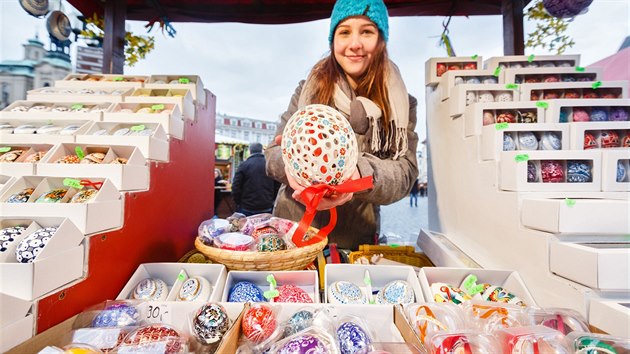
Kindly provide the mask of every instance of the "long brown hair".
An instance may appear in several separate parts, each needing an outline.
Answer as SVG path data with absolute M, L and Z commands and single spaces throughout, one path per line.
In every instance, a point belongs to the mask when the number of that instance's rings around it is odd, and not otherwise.
M 388 89 L 386 84 L 388 56 L 385 42 L 382 35 L 380 35 L 371 61 L 365 73 L 361 76 L 357 82 L 356 95 L 365 97 L 371 100 L 381 108 L 383 115 L 383 125 L 386 135 L 389 131 L 390 113 L 390 105 L 388 97 Z M 342 68 L 337 62 L 334 57 L 334 51 L 333 44 L 331 44 L 331 54 L 317 63 L 313 70 L 313 77 L 315 84 L 314 97 L 311 98 L 318 103 L 334 106 L 334 101 L 333 97 L 335 85 L 339 79 L 346 80 L 345 74 Z

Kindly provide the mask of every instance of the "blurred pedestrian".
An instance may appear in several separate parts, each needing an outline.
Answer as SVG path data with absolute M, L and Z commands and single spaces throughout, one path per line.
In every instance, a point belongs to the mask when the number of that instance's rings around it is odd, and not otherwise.
M 214 184 L 215 188 L 214 195 L 214 214 L 217 215 L 218 213 L 218 208 L 222 199 L 221 190 L 226 188 L 228 181 L 224 180 L 221 170 L 218 168 L 214 168 Z
M 419 187 L 419 181 L 420 180 L 416 179 L 415 183 L 414 183 L 410 192 L 410 206 L 414 206 L 414 201 L 415 203 L 416 208 L 417 207 Z
M 265 169 L 266 164 L 262 144 L 256 142 L 249 145 L 250 155 L 247 160 L 240 164 L 233 179 L 232 186 L 232 195 L 237 207 L 237 212 L 241 213 L 247 216 L 264 213 L 271 213 L 280 183 L 267 176 Z

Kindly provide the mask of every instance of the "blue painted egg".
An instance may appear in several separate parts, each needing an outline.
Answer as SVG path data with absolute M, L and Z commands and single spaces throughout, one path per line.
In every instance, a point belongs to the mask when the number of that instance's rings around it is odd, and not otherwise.
M 511 134 L 506 133 L 503 137 L 503 151 L 512 151 L 516 150 L 516 144 Z
M 264 302 L 266 301 L 263 295 L 263 291 L 259 287 L 253 283 L 248 281 L 242 281 L 235 284 L 230 290 L 228 298 L 228 302 Z
M 552 131 L 548 131 L 543 133 L 540 142 L 539 150 L 560 150 L 562 147 L 561 140 L 557 133 Z
M 287 326 L 285 327 L 284 336 L 287 337 L 294 334 L 299 332 L 305 329 L 311 325 L 313 321 L 314 315 L 311 311 L 305 310 L 301 310 L 292 315 L 290 319 L 287 322 Z
M 346 281 L 338 281 L 331 284 L 328 289 L 328 303 L 355 304 L 367 304 L 367 297 L 357 285 L 353 283 Z
M 410 285 L 406 281 L 400 280 L 395 280 L 388 283 L 378 292 L 376 299 L 377 303 L 384 304 L 409 304 L 414 302 L 415 296 L 413 290 Z
M 17 225 L 19 226 L 7 227 L 0 230 L 0 253 L 5 252 L 8 248 L 26 229 L 25 227 Z
M 621 159 L 617 163 L 616 182 L 622 182 L 625 180 L 627 171 L 626 172 L 626 168 Z
M 585 183 L 592 182 L 592 176 L 591 169 L 590 165 L 583 161 L 567 161 L 567 182 L 572 183 Z
M 337 337 L 339 342 L 340 352 L 343 354 L 365 353 L 370 351 L 371 339 L 367 332 L 359 325 L 353 322 L 343 322 L 337 329 Z
M 55 233 L 57 231 L 57 227 L 47 227 L 38 230 L 24 238 L 18 245 L 16 249 L 16 258 L 19 263 L 32 263 L 40 252 L 41 252 L 50 239 Z
M 140 315 L 135 307 L 125 303 L 115 303 L 105 307 L 105 309 L 99 312 L 92 322 L 92 327 L 118 327 L 133 326 L 137 325 Z
M 608 119 L 608 115 L 605 109 L 597 108 L 593 107 L 591 111 L 590 116 L 590 120 L 593 121 L 607 121 Z

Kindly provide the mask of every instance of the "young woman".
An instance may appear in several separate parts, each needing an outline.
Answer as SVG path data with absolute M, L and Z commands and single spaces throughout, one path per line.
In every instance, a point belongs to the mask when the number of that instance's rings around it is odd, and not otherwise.
M 316 64 L 306 80 L 300 82 L 278 127 L 276 141 L 266 150 L 267 174 L 283 183 L 278 195 L 274 209 L 274 215 L 299 222 L 306 208 L 300 202 L 299 194 L 304 188 L 286 173 L 282 158 L 279 138 L 288 120 L 299 109 L 309 104 L 318 103 L 328 105 L 342 112 L 349 120 L 357 137 L 360 153 L 353 179 L 369 176 L 373 177 L 374 188 L 365 192 L 339 194 L 326 198 L 318 205 L 320 210 L 337 207 L 338 219 L 335 229 L 329 236 L 329 242 L 336 243 L 342 248 L 357 249 L 360 244 L 375 244 L 378 239 L 380 206 L 393 203 L 407 196 L 418 174 L 416 151 L 418 139 L 415 130 L 417 100 L 409 95 L 397 67 L 388 58 L 386 44 L 388 37 L 388 16 L 387 9 L 382 0 L 338 0 L 332 11 L 329 38 L 331 53 Z M 329 213 L 319 211 L 311 225 L 320 228 L 328 224 Z

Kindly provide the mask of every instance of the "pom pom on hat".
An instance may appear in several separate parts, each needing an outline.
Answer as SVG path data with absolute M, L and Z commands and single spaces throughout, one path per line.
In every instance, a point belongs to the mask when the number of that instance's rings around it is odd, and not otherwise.
M 329 37 L 329 43 L 332 43 L 335 29 L 339 23 L 349 17 L 356 16 L 366 16 L 377 25 L 383 36 L 386 42 L 388 39 L 388 12 L 383 0 L 338 0 L 335 4 L 331 15 L 331 19 Z

